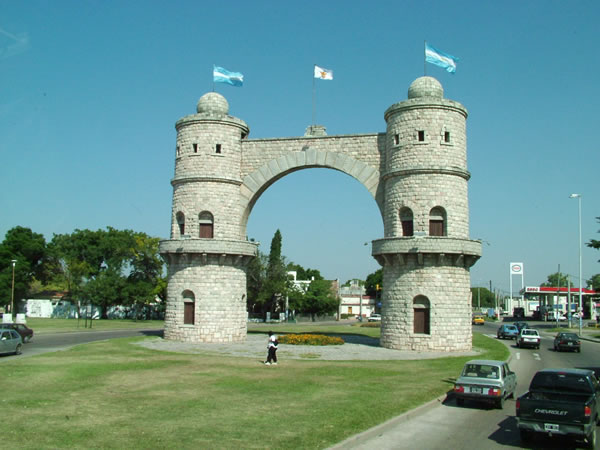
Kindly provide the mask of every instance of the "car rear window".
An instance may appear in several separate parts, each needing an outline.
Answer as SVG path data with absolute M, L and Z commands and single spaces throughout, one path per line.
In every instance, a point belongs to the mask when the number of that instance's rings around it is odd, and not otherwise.
M 566 392 L 592 394 L 592 389 L 589 380 L 585 375 L 560 372 L 538 372 L 531 381 L 530 390 L 542 390 Z
M 463 376 L 468 377 L 499 379 L 499 367 L 495 366 L 480 364 L 466 364 L 463 370 Z

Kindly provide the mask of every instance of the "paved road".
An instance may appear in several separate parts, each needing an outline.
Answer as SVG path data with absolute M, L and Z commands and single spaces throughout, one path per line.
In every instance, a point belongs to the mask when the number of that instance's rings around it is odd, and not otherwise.
M 89 331 L 84 332 L 43 334 L 35 334 L 33 340 L 29 343 L 23 345 L 23 351 L 22 355 L 16 356 L 10 355 L 0 356 L 0 363 L 15 358 L 20 358 L 48 352 L 63 350 L 74 346 L 80 344 L 109 339 L 125 337 L 151 335 L 158 336 L 162 335 L 162 329 L 138 329 L 134 330 Z
M 335 449 L 359 449 L 363 450 L 378 449 L 467 449 L 472 450 L 510 448 L 523 448 L 520 441 L 515 415 L 515 399 L 508 399 L 503 410 L 466 401 L 465 407 L 458 407 L 452 398 L 442 398 L 423 407 L 359 434 L 333 447 Z M 520 349 L 515 346 L 514 341 L 501 341 L 510 348 L 511 356 L 509 362 L 511 369 L 517 373 L 518 382 L 517 397 L 527 391 L 529 383 L 535 372 L 545 367 L 600 367 L 600 343 L 583 341 L 582 353 L 553 352 L 553 333 L 543 333 L 541 349 Z M 571 441 L 565 439 L 551 440 L 543 438 L 533 441 L 534 448 L 576 448 Z M 498 325 L 494 324 L 487 324 L 476 329 L 494 338 Z

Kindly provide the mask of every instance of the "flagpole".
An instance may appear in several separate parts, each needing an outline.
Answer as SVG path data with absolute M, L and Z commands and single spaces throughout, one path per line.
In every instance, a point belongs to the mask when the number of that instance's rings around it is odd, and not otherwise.
M 214 73 L 214 69 L 215 71 L 214 67 L 215 67 L 213 63 L 213 76 L 212 91 L 215 92 L 215 88 Z
M 316 63 L 313 68 L 312 87 L 312 125 L 315 125 L 316 107 L 316 103 L 315 99 L 316 95 L 315 80 L 314 72 L 316 67 Z

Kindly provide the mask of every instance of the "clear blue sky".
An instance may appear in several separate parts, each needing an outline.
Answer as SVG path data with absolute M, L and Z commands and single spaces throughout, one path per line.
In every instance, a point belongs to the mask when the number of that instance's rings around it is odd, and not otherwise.
M 334 71 L 334 81 L 317 81 L 317 122 L 326 126 L 328 135 L 386 131 L 383 113 L 391 105 L 406 98 L 409 84 L 424 73 L 424 41 L 460 58 L 455 76 L 429 63 L 426 72 L 443 83 L 446 97 L 460 102 L 469 109 L 468 142 L 471 237 L 485 240 L 483 258 L 472 268 L 472 284 L 509 290 L 509 262 L 524 262 L 525 285 L 537 285 L 558 270 L 578 276 L 578 202 L 567 197 L 572 193 L 583 193 L 583 240 L 599 239 L 600 194 L 599 81 L 600 3 L 596 1 L 408 2 L 313 1 L 293 2 L 253 1 L 206 2 L 190 1 L 0 1 L 0 239 L 12 226 L 26 226 L 50 239 L 54 233 L 69 233 L 76 229 L 127 228 L 165 238 L 169 236 L 176 120 L 195 111 L 196 100 L 212 89 L 212 64 L 245 74 L 244 87 L 216 86 L 230 103 L 230 114 L 248 122 L 251 138 L 299 136 L 311 122 L 313 63 Z M 383 226 L 375 203 L 363 186 L 349 176 L 330 170 L 312 169 L 294 173 L 275 183 L 259 200 L 249 220 L 248 235 L 260 241 L 266 254 L 276 228 L 283 233 L 283 252 L 289 260 L 318 270 L 328 279 L 364 278 L 379 267 L 364 244 L 383 236 Z M 584 278 L 600 272 L 600 252 L 584 247 Z

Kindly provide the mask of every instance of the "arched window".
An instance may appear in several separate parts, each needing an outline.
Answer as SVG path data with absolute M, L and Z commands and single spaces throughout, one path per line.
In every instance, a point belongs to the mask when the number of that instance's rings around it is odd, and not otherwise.
M 214 221 L 213 216 L 209 211 L 204 211 L 199 214 L 199 238 L 213 238 L 213 233 Z
M 176 215 L 176 220 L 178 225 L 179 231 L 180 236 L 185 234 L 185 216 L 182 212 L 178 212 Z
M 184 324 L 189 325 L 194 325 L 195 321 L 195 297 L 193 293 L 189 290 L 185 290 L 182 294 L 183 299 L 184 313 Z
M 419 295 L 414 298 L 413 303 L 414 318 L 413 329 L 414 333 L 419 334 L 430 334 L 430 303 L 427 297 Z
M 429 217 L 429 236 L 446 236 L 446 213 L 444 209 L 440 207 L 435 207 L 431 209 Z
M 402 236 L 406 237 L 413 236 L 413 213 L 411 209 L 407 207 L 402 207 L 400 211 L 400 218 L 402 229 Z

